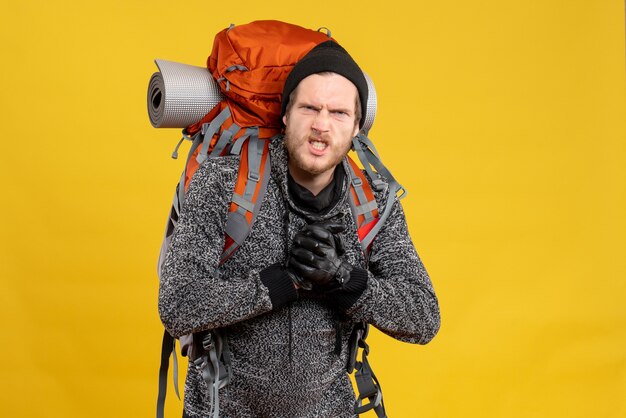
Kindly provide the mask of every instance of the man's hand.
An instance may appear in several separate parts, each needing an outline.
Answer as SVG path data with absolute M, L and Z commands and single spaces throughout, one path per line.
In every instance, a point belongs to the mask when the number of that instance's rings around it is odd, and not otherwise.
M 333 221 L 329 221 L 308 225 L 294 237 L 293 246 L 287 268 L 298 278 L 294 280 L 297 286 L 307 290 L 314 288 L 323 291 L 331 291 L 339 289 L 350 279 L 351 265 L 340 258 L 345 252 L 343 245 L 338 234 L 344 230 L 345 226 Z

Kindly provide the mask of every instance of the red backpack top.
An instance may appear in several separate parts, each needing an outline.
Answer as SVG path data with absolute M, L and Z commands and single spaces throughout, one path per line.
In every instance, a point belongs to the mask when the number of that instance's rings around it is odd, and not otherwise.
M 215 37 L 212 51 L 207 60 L 207 67 L 219 85 L 225 99 L 200 120 L 186 128 L 186 134 L 192 136 L 201 130 L 203 125 L 212 122 L 226 111 L 230 113 L 223 121 L 219 130 L 215 131 L 206 151 L 215 147 L 224 130 L 234 132 L 233 123 L 239 128 L 236 133 L 229 137 L 229 141 L 234 141 L 244 136 L 246 132 L 245 128 L 258 127 L 258 138 L 270 138 L 282 131 L 281 116 L 281 98 L 285 81 L 295 64 L 316 45 L 329 39 L 327 34 L 283 22 L 267 20 L 254 22 L 239 26 L 232 25 L 218 33 Z M 186 185 L 199 165 L 191 161 L 187 168 Z

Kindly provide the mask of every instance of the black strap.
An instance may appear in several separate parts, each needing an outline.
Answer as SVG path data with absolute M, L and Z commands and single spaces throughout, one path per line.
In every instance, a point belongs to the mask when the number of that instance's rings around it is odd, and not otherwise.
M 355 412 L 358 414 L 363 414 L 373 408 L 378 418 L 386 418 L 386 414 L 382 394 L 382 390 L 379 382 L 372 370 L 366 355 L 364 352 L 363 361 L 357 364 L 355 379 L 359 393 L 357 399 L 355 406 Z M 367 404 L 362 404 L 365 399 L 369 401 Z
M 158 395 L 157 402 L 157 418 L 164 418 L 164 409 L 167 387 L 167 376 L 169 365 L 169 361 L 170 355 L 173 351 L 174 347 L 174 339 L 165 329 L 164 331 L 161 353 L 161 359 L 159 373 Z
M 384 405 L 381 386 L 371 367 L 367 358 L 369 351 L 369 346 L 365 341 L 369 329 L 369 325 L 365 323 L 360 323 L 356 325 L 355 331 L 357 336 L 356 344 L 353 354 L 356 360 L 358 348 L 363 348 L 361 361 L 354 360 L 355 379 L 358 391 L 358 393 L 354 408 L 355 413 L 360 414 L 365 413 L 373 408 L 378 418 L 387 418 Z M 351 370 L 352 365 L 349 365 L 349 373 Z M 369 402 L 364 404 L 365 399 Z

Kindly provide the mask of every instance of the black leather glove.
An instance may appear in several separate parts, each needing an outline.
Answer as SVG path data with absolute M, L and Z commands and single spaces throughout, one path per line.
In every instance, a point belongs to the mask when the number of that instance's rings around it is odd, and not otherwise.
M 329 221 L 308 225 L 294 237 L 293 245 L 290 258 L 288 262 L 288 271 L 291 271 L 292 277 L 298 286 L 307 290 L 313 289 L 327 292 L 341 289 L 349 281 L 352 268 L 350 264 L 342 260 L 341 256 L 345 253 L 344 247 L 338 234 L 344 230 L 345 226 L 333 221 Z

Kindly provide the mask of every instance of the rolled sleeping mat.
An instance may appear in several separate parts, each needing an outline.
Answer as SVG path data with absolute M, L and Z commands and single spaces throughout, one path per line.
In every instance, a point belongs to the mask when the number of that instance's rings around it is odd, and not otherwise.
M 373 82 L 369 76 L 364 72 L 362 72 L 367 82 L 368 90 L 367 109 L 363 110 L 365 119 L 364 124 L 362 130 L 367 133 L 373 125 L 375 119 L 377 108 L 377 96 L 375 87 Z
M 156 128 L 184 128 L 199 121 L 204 116 L 223 99 L 219 86 L 206 67 L 200 67 L 164 60 L 156 59 L 155 62 L 159 70 L 151 76 L 148 88 L 147 100 L 148 112 L 151 124 Z M 366 132 L 370 130 L 374 122 L 377 108 L 377 94 L 373 83 L 368 75 L 364 73 L 368 86 L 368 100 L 367 109 L 363 109 L 365 119 L 363 128 Z
M 204 116 L 223 99 L 219 86 L 206 68 L 164 60 L 156 59 L 155 62 L 160 72 L 154 73 L 150 79 L 147 98 L 148 112 L 152 126 L 156 128 L 184 128 L 199 121 Z

